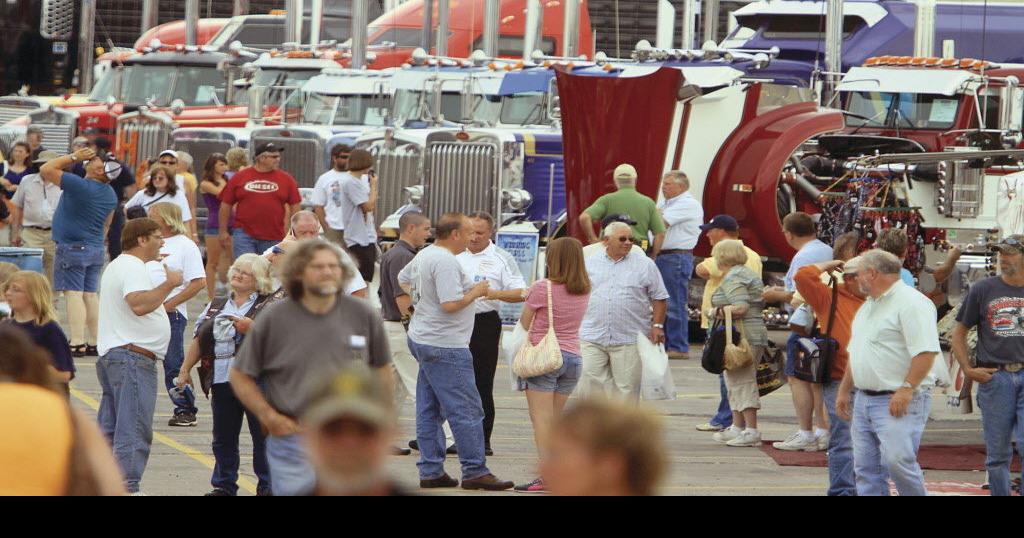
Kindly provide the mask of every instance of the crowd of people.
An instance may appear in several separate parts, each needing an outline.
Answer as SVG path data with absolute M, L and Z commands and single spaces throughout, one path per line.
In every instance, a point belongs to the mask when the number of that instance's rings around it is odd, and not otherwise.
M 12 318 L 0 331 L 0 400 L 34 409 L 24 416 L 0 415 L 5 431 L 25 432 L 3 446 L 1 476 L 15 454 L 60 460 L 60 465 L 30 464 L 0 483 L 0 491 L 45 494 L 139 494 L 152 445 L 157 393 L 166 390 L 174 407 L 169 427 L 197 427 L 197 393 L 210 399 L 215 467 L 208 496 L 237 496 L 243 419 L 249 425 L 258 495 L 403 495 L 411 493 L 387 474 L 387 456 L 418 453 L 419 487 L 426 491 L 437 488 L 567 494 L 647 495 L 657 493 L 667 468 L 662 421 L 640 404 L 644 342 L 663 346 L 669 359 L 689 359 L 689 279 L 705 279 L 700 325 L 709 330 L 725 317 L 737 327 L 748 360 L 722 372 L 717 414 L 696 428 L 727 447 L 760 446 L 758 368 L 772 353 L 763 309 L 777 303 L 791 312 L 785 364 L 798 429 L 774 449 L 828 452 L 829 495 L 888 495 L 890 479 L 902 496 L 927 493 L 917 455 L 942 354 L 935 302 L 918 291 L 904 265 L 908 238 L 901 228 L 886 230 L 868 250 L 855 232 L 824 244 L 810 215 L 792 212 L 781 223 L 794 255 L 781 286 L 766 286 L 761 256 L 742 242 L 738 221 L 728 214 L 706 219 L 683 171 L 664 175 L 660 202 L 636 191 L 636 168 L 624 163 L 612 173 L 618 192 L 603 196 L 577 217 L 589 246 L 567 236 L 547 242 L 542 278 L 528 283 L 513 256 L 494 243 L 497 224 L 489 213 L 445 213 L 435 222 L 419 211 L 401 215 L 398 240 L 380 257 L 375 214 L 379 192 L 372 154 L 340 144 L 331 149 L 333 167 L 315 182 L 311 211 L 303 210 L 297 181 L 280 167 L 282 149 L 269 142 L 255 146 L 251 166 L 240 151 L 210 155 L 196 177 L 190 155 L 168 149 L 155 156 L 140 183 L 100 138 L 63 157 L 27 144 L 17 145 L 3 186 L 14 198 L 11 244 L 44 248 L 44 272 L 0 270 L 0 282 Z M 1013 434 L 1021 448 L 1022 337 L 997 324 L 1007 310 L 1024 306 L 1024 237 L 1011 236 L 997 245 L 1001 275 L 973 285 L 950 338 L 954 355 L 979 388 L 992 494 L 1010 494 Z M 521 304 L 525 348 L 550 348 L 559 366 L 517 381 L 527 403 L 538 459 L 535 474 L 517 483 L 497 477 L 487 465 L 495 423 L 494 383 L 501 352 L 501 303 Z M 95 356 L 102 394 L 96 422 L 66 405 L 77 357 Z M 410 398 L 415 406 L 415 438 L 397 447 L 397 417 Z M 826 373 L 805 372 L 810 345 L 830 358 Z M 62 292 L 70 335 L 59 327 L 53 297 Z M 694 249 L 703 233 L 712 247 L 710 256 L 695 266 Z M 205 297 L 204 305 L 188 338 L 189 302 Z M 447 473 L 445 455 L 458 456 L 460 480 Z M 965 334 L 978 326 L 978 349 L 969 348 Z M 196 205 L 200 194 L 208 217 L 201 229 Z M 367 294 L 377 279 L 379 310 Z M 45 442 L 39 424 L 53 424 Z

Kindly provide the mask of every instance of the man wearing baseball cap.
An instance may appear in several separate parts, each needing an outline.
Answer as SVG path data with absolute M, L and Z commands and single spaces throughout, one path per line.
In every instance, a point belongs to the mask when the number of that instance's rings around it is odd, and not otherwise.
M 353 364 L 344 367 L 336 374 L 314 384 L 301 418 L 301 423 L 309 458 L 316 474 L 316 485 L 311 494 L 320 496 L 406 496 L 389 476 L 387 463 L 396 423 L 389 391 L 383 386 L 380 377 L 364 364 Z
M 1000 274 L 972 284 L 956 318 L 958 323 L 953 332 L 952 350 L 966 376 L 979 384 L 978 405 L 982 412 L 982 422 L 986 446 L 986 466 L 992 496 L 1011 496 L 1010 464 L 1013 458 L 1012 442 L 1016 433 L 1017 451 L 1024 457 L 1024 372 L 1024 239 L 1024 235 L 1015 234 L 1007 237 L 996 245 Z M 977 364 L 972 366 L 967 340 L 968 330 L 978 326 Z
M 31 156 L 33 160 L 37 159 L 40 153 L 47 149 L 42 145 L 44 133 L 43 129 L 37 125 L 28 125 L 26 132 L 26 141 L 29 145 L 31 150 Z
M 702 263 L 698 264 L 695 270 L 697 276 L 706 280 L 702 302 L 701 313 L 701 326 L 705 329 L 710 328 L 710 322 L 705 314 L 711 307 L 711 297 L 721 284 L 725 275 L 718 267 L 713 257 L 707 257 Z M 707 235 L 709 241 L 712 246 L 723 240 L 730 239 L 737 240 L 741 242 L 738 223 L 734 217 L 724 214 L 716 216 L 707 223 L 700 226 L 701 231 Z M 729 428 L 732 424 L 732 413 L 728 402 L 724 380 L 720 375 L 720 389 L 721 397 L 718 412 L 709 422 L 696 426 L 697 431 L 716 432 Z M 747 261 L 745 265 L 760 276 L 762 272 L 762 263 L 760 255 L 744 245 L 744 249 L 747 255 Z
M 600 221 L 610 215 L 626 215 L 635 223 L 631 225 L 633 236 L 633 243 L 651 254 L 652 258 L 656 257 L 663 241 L 666 230 L 654 200 L 636 191 L 637 171 L 631 164 L 620 164 L 612 174 L 618 192 L 603 195 L 579 215 L 579 222 L 590 244 L 596 243 L 600 240 L 594 230 L 594 221 Z M 649 232 L 654 234 L 653 245 L 650 240 Z
M 272 143 L 263 143 L 256 146 L 254 154 L 254 165 L 239 171 L 231 178 L 220 194 L 222 204 L 220 210 L 220 240 L 225 249 L 231 244 L 235 259 L 246 253 L 261 254 L 285 238 L 286 225 L 291 215 L 301 210 L 301 198 L 296 181 L 291 175 L 279 169 L 282 148 Z M 234 229 L 229 232 L 228 227 L 233 205 L 235 209 Z

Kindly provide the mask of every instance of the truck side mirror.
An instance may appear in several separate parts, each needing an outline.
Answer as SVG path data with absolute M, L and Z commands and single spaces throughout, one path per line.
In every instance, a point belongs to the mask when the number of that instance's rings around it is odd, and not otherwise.
M 1001 129 L 1005 131 L 1018 132 L 1022 131 L 1022 114 L 1024 114 L 1024 94 L 1021 89 L 1017 78 L 1013 76 L 1009 76 L 1006 81 L 1006 85 L 999 89 L 1000 99 L 999 124 Z

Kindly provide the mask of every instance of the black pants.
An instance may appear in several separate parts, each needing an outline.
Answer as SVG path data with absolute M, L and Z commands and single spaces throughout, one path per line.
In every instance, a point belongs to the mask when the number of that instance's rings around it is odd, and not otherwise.
M 502 329 L 501 319 L 497 311 L 476 315 L 470 346 L 473 357 L 476 386 L 479 393 L 484 411 L 484 425 L 485 445 L 489 447 L 495 419 L 495 410 L 493 394 L 494 379 L 499 355 L 499 346 Z
M 107 238 L 108 242 L 107 247 L 109 258 L 112 261 L 121 255 L 121 236 L 126 220 L 124 209 L 124 203 L 122 200 L 118 205 L 114 212 Z
M 377 248 L 375 244 L 365 246 L 355 245 L 347 247 L 358 265 L 359 271 L 363 279 L 369 284 L 373 279 L 377 254 Z
M 265 452 L 265 438 L 258 419 L 241 404 L 228 382 L 212 385 L 211 409 L 213 416 L 213 439 L 212 448 L 216 461 L 211 481 L 214 487 L 223 489 L 234 495 L 238 489 L 237 483 L 240 460 L 239 444 L 243 415 L 247 421 L 253 445 L 253 467 L 258 479 L 258 490 L 270 490 L 271 486 L 270 474 Z

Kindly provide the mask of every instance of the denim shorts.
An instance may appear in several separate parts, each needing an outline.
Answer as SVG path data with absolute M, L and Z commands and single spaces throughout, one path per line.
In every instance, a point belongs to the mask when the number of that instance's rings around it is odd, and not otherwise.
M 98 286 L 105 258 L 105 249 L 102 245 L 98 246 L 77 244 L 57 244 L 55 249 L 54 272 L 54 287 L 56 291 L 76 291 L 90 293 L 94 293 L 98 290 Z
M 580 379 L 582 371 L 582 357 L 562 350 L 563 364 L 559 370 L 543 375 L 524 379 L 520 378 L 518 383 L 520 391 L 527 390 L 552 393 L 556 392 L 566 396 L 571 395 Z
M 784 373 L 787 377 L 792 378 L 796 376 L 796 359 L 798 348 L 798 340 L 803 337 L 794 332 L 790 334 L 787 344 L 786 358 L 784 368 Z

